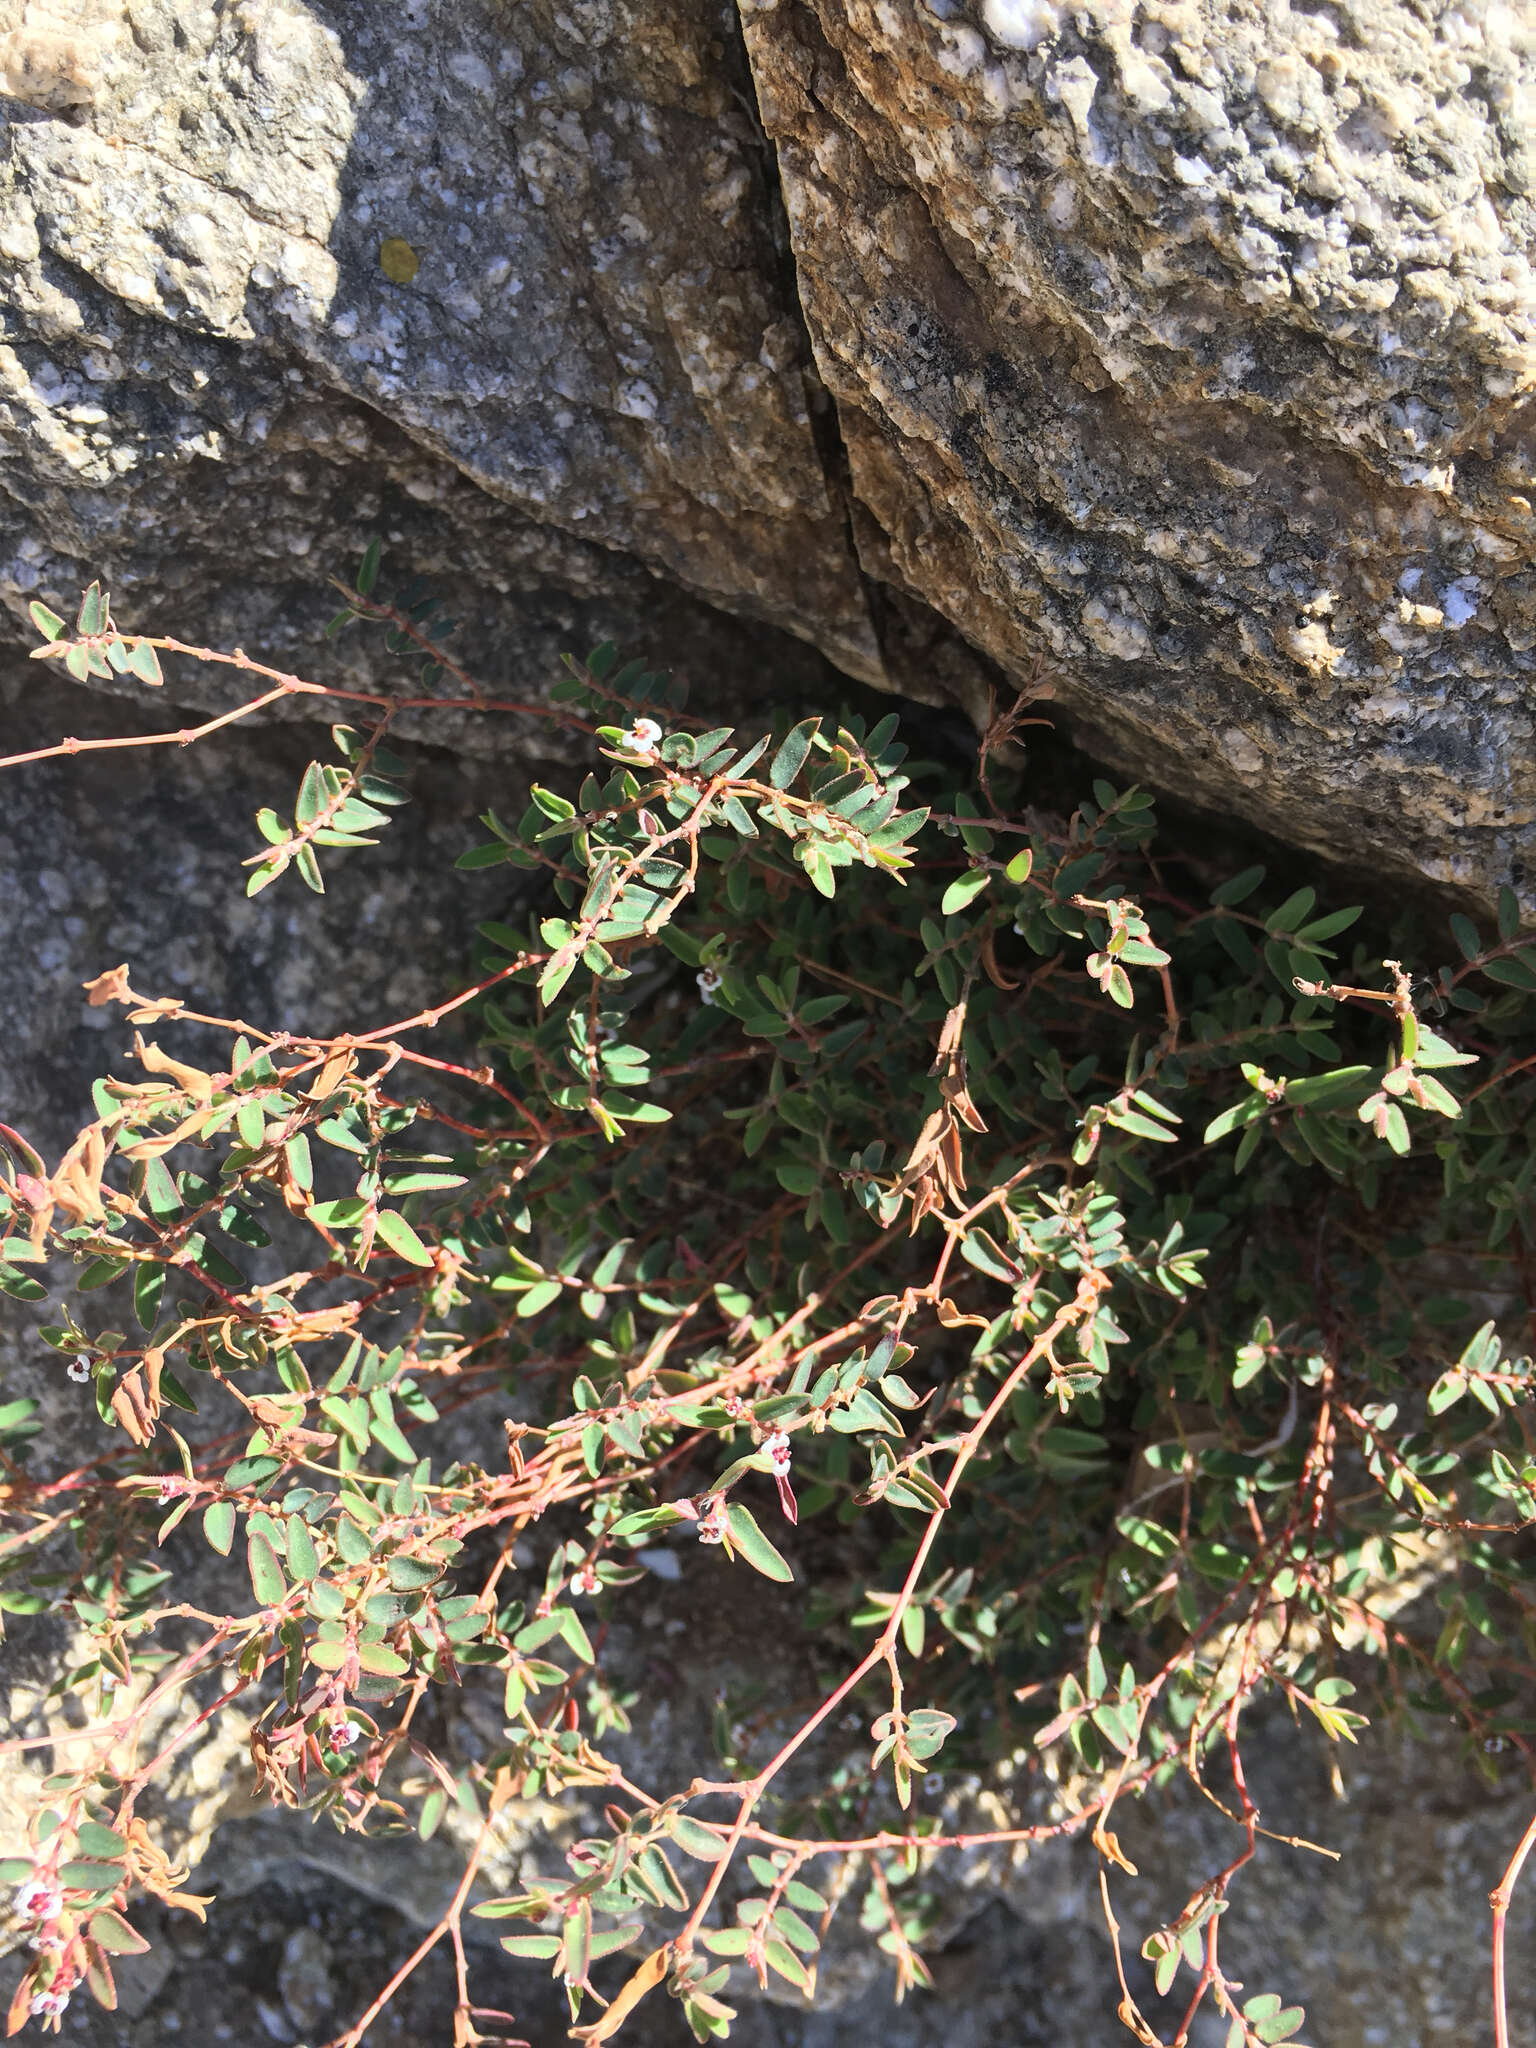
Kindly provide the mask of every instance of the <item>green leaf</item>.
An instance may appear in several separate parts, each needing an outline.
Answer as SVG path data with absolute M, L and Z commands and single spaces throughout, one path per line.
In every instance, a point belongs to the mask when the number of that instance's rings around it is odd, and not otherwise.
M 727 1504 L 726 1519 L 732 1540 L 742 1555 L 756 1570 L 769 1579 L 786 1583 L 793 1582 L 794 1576 L 792 1569 L 763 1534 L 747 1508 L 735 1502 Z
M 115 1889 L 124 1879 L 124 1872 L 120 1863 L 91 1859 L 74 1859 L 64 1863 L 58 1872 L 60 1881 L 67 1888 L 90 1892 Z
M 806 1954 L 815 1954 L 820 1946 L 818 1938 L 808 1924 L 789 1906 L 781 1905 L 773 1914 L 771 1923 L 776 1932 L 792 1947 Z
M 1289 1083 L 1286 1090 L 1286 1101 L 1293 1106 L 1316 1110 L 1351 1107 L 1364 1099 L 1372 1090 L 1378 1070 L 1361 1065 L 1337 1069 L 1320 1075 L 1302 1077 Z
M 313 1188 L 313 1173 L 310 1150 L 306 1136 L 301 1133 L 286 1142 L 284 1146 L 285 1161 L 296 1185 L 306 1192 Z
M 1007 879 L 1014 884 L 1024 884 L 1029 878 L 1033 868 L 1033 848 L 1025 847 L 1013 856 L 1007 864 L 1004 871 Z
M 726 1854 L 726 1843 L 720 1834 L 685 1815 L 677 1814 L 670 1817 L 668 1824 L 668 1834 L 687 1855 L 706 1862 L 717 1862 Z
M 405 1591 L 420 1590 L 433 1584 L 443 1576 L 444 1566 L 437 1561 L 399 1554 L 390 1557 L 386 1570 L 390 1584 L 398 1590 Z
M 434 1262 L 434 1255 L 422 1241 L 410 1223 L 398 1212 L 383 1209 L 377 1216 L 376 1239 L 410 1263 L 420 1266 L 431 1266 Z
M 1536 971 L 1526 966 L 1517 958 L 1496 958 L 1485 962 L 1480 970 L 1491 979 L 1504 985 L 1528 992 L 1536 989 Z
M 673 1526 L 685 1519 L 680 1510 L 670 1506 L 662 1506 L 638 1511 L 623 1517 L 612 1526 L 610 1534 L 619 1539 L 638 1539 L 655 1531 Z
M 32 600 L 28 608 L 32 621 L 47 642 L 51 643 L 59 639 L 65 630 L 65 621 L 39 600 Z
M 1314 946 L 1342 932 L 1355 923 L 1362 914 L 1364 906 L 1355 906 L 1326 915 L 1305 925 L 1296 935 L 1298 942 L 1306 946 Z
M 312 761 L 304 771 L 295 805 L 295 820 L 300 827 L 312 824 L 330 801 L 320 763 Z
M 1243 868 L 1242 874 L 1233 874 L 1233 879 L 1210 892 L 1210 901 L 1220 909 L 1231 909 L 1234 903 L 1245 903 L 1268 874 L 1268 868 Z
M 1310 887 L 1304 887 L 1299 889 L 1265 919 L 1265 927 L 1271 935 L 1295 936 L 1316 902 L 1316 890 Z
M 117 1859 L 123 1856 L 128 1846 L 126 1838 L 115 1830 L 93 1821 L 87 1820 L 79 1823 L 76 1832 L 76 1840 L 81 1851 L 87 1856 Z
M 247 1537 L 247 1558 L 250 1580 L 257 1600 L 265 1607 L 279 1606 L 287 1596 L 287 1585 L 272 1546 L 264 1536 L 258 1533 Z
M 1305 2021 L 1305 2010 L 1299 2006 L 1282 2009 L 1272 2017 L 1266 2017 L 1257 2023 L 1255 2029 L 1261 2040 L 1267 2044 L 1276 2044 L 1286 2041 L 1299 2030 Z
M 409 1669 L 408 1660 L 382 1643 L 364 1642 L 358 1645 L 358 1661 L 361 1669 L 377 1676 L 397 1677 L 405 1674 Z
M 287 1558 L 289 1569 L 297 1580 L 307 1582 L 313 1580 L 320 1570 L 320 1559 L 312 1536 L 302 1517 L 293 1516 L 287 1522 Z
M 202 1524 L 205 1541 L 221 1555 L 227 1556 L 231 1548 L 236 1522 L 236 1507 L 232 1501 L 222 1500 L 213 1503 L 204 1511 Z
M 546 1279 L 531 1286 L 523 1292 L 517 1306 L 517 1315 L 522 1318 L 530 1318 L 552 1305 L 564 1291 L 560 1279 Z
M 1434 1069 L 1477 1063 L 1478 1055 L 1463 1052 L 1421 1023 L 1418 1028 L 1418 1042 L 1413 1064 L 1422 1069 Z
M 563 1945 L 560 1936 L 541 1934 L 502 1936 L 500 1944 L 506 1952 L 517 1958 L 547 1960 L 560 1955 Z
M 792 784 L 804 763 L 820 725 L 820 717 L 811 717 L 797 724 L 779 746 L 770 765 L 768 778 L 774 789 L 785 790 Z
M 991 871 L 987 869 L 973 869 L 950 883 L 941 900 L 941 914 L 948 915 L 958 912 L 983 892 L 991 881 Z
M 360 563 L 355 586 L 360 595 L 367 597 L 371 595 L 376 583 L 381 560 L 382 542 L 378 536 L 368 542 Z
M 138 638 L 129 648 L 127 655 L 128 670 L 148 684 L 158 686 L 163 684 L 163 675 L 157 651 L 150 641 Z

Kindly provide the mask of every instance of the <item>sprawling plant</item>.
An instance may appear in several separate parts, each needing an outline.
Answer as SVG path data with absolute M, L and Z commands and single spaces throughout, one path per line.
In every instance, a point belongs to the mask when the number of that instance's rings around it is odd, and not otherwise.
M 591 772 L 483 824 L 459 866 L 509 869 L 506 921 L 486 922 L 474 978 L 424 1013 L 312 1039 L 209 1016 L 110 967 L 88 989 L 137 1027 L 130 1069 L 97 1082 L 93 1118 L 53 1169 L 8 1129 L 4 1289 L 43 1302 L 45 1260 L 66 1284 L 41 1338 L 94 1397 L 101 1437 L 73 1470 L 33 1477 L 31 1402 L 4 1406 L 0 1609 L 70 1618 L 78 1651 L 57 1685 L 84 1709 L 8 1879 L 34 1950 L 10 2017 L 55 2023 L 78 1984 L 112 2003 L 111 1955 L 143 1945 L 124 1913 L 135 1887 L 201 1912 L 147 1825 L 156 1775 L 212 1716 L 241 1704 L 260 1782 L 352 1831 L 436 1830 L 451 1804 L 479 1818 L 478 1845 L 437 1931 L 458 1958 L 457 2045 L 486 2041 L 461 1930 L 466 1911 L 511 1921 L 504 1945 L 564 1980 L 577 2037 L 600 2043 L 665 1984 L 700 2041 L 729 2034 L 732 1970 L 810 1990 L 831 1916 L 857 1915 L 893 1961 L 897 1994 L 925 1980 L 921 1875 L 957 1846 L 1091 1834 L 1117 1959 L 1115 1806 L 1189 1775 L 1231 1815 L 1233 1852 L 1168 1924 L 1136 1931 L 1161 1993 L 1183 1986 L 1173 2040 L 1212 2002 L 1242 2048 L 1294 2036 L 1301 2010 L 1240 1989 L 1220 1946 L 1228 1889 L 1262 1832 L 1242 1767 L 1243 1718 L 1267 1694 L 1306 1714 L 1323 1742 L 1353 1741 L 1373 1700 L 1460 1721 L 1473 1756 L 1530 1751 L 1533 1576 L 1517 1533 L 1536 1519 L 1529 1360 L 1505 1355 L 1529 1313 L 1535 955 L 1506 891 L 1493 932 L 1453 917 L 1457 960 L 1425 972 L 1344 941 L 1361 915 L 1155 845 L 1152 798 L 1102 781 L 1066 816 L 1017 764 L 1022 705 L 993 719 L 972 780 L 906 756 L 896 718 L 810 717 L 771 733 L 700 729 L 664 681 L 602 647 L 535 704 L 497 702 L 447 656 L 431 599 L 378 597 L 372 548 L 336 625 L 379 623 L 425 675 L 398 691 L 336 690 L 163 636 L 122 636 L 95 588 L 72 626 L 39 604 L 40 658 L 154 685 L 164 653 L 238 664 L 275 698 L 340 699 L 334 759 L 309 766 L 289 818 L 264 810 L 248 888 L 322 882 L 321 856 L 369 844 L 407 793 L 388 727 L 406 705 L 550 716 L 585 738 Z M 774 1580 L 842 1675 L 807 1712 L 783 1699 L 677 1785 L 635 1784 L 604 1750 L 645 1707 L 603 1663 L 606 1622 L 659 1559 L 683 1555 L 705 1643 L 712 1605 Z M 508 1798 L 599 1787 L 605 1819 L 514 1897 L 479 1898 L 475 1870 Z M 422 1734 L 429 1694 L 493 1674 L 503 1690 L 503 1745 L 468 1766 Z M 948 1834 L 924 1774 L 941 1751 L 948 1771 L 1009 1765 L 1017 1826 Z M 492 1463 L 443 1462 L 433 1426 L 476 1399 L 506 1425 Z M 193 1604 L 200 1543 L 245 1560 L 251 1596 L 228 1614 Z M 592 1965 L 626 1948 L 644 1957 L 605 2007 Z M 1120 1965 L 1123 2021 L 1146 2044 L 1162 2040 Z M 181 1699 L 180 1721 L 143 1756 L 125 1739 Z M 175 1050 L 186 1023 L 224 1047 L 210 1065 Z M 339 2040 L 355 2048 L 400 1976 Z M 1516 1861 L 1495 1903 L 1496 1970 Z M 848 1708 L 870 1733 L 850 1760 Z

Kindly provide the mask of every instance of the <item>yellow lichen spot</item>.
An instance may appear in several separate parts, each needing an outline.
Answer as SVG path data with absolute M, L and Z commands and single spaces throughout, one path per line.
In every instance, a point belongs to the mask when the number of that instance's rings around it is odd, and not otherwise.
M 412 281 L 418 272 L 420 260 L 417 253 L 410 243 L 398 237 L 389 237 L 381 243 L 379 260 L 382 273 L 393 283 L 406 284 Z

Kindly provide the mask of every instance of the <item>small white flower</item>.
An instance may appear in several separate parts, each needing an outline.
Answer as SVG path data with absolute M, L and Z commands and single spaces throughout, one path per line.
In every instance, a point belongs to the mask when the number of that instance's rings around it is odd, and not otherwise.
M 53 2018 L 61 2016 L 69 2004 L 70 1996 L 68 1991 L 39 1993 L 31 2002 L 30 2013 L 32 2017 Z
M 775 1473 L 781 1476 L 787 1475 L 791 1467 L 792 1453 L 790 1440 L 787 1434 L 776 1430 L 763 1441 L 761 1448 L 768 1456 Z
M 702 1003 L 709 1007 L 713 1005 L 716 993 L 721 985 L 721 976 L 714 969 L 705 969 L 695 976 Z
M 350 1747 L 359 1740 L 363 1732 L 360 1724 L 350 1718 L 334 1722 L 329 1731 L 327 1739 L 328 1747 L 335 1753 Z
M 58 1891 L 44 1880 L 33 1879 L 20 1886 L 13 1897 L 13 1910 L 19 1918 L 47 1922 L 57 1918 L 62 1908 L 62 1898 Z
M 727 1531 L 724 1500 L 717 1498 L 711 1502 L 707 1510 L 698 1520 L 696 1531 L 699 1542 L 717 1544 L 723 1541 Z
M 89 1354 L 82 1352 L 76 1356 L 67 1369 L 67 1375 L 73 1382 L 84 1383 L 90 1379 L 92 1363 Z
M 647 717 L 638 717 L 627 730 L 620 735 L 619 745 L 624 751 L 647 758 L 654 758 L 658 746 L 663 736 L 663 729 L 657 722 Z
M 570 1591 L 574 1596 L 591 1596 L 599 1590 L 600 1582 L 595 1568 L 590 1564 L 583 1567 L 573 1575 L 570 1581 Z

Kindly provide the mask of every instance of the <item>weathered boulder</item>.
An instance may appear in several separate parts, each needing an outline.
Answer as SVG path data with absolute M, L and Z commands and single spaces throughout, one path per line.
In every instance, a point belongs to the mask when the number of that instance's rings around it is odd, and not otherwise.
M 323 575 L 381 529 L 403 559 L 450 577 L 470 645 L 494 679 L 542 680 L 562 649 L 609 634 L 703 672 L 742 668 L 741 620 L 776 629 L 744 663 L 756 693 L 826 656 L 848 674 L 980 709 L 991 664 L 1017 680 L 1050 660 L 1067 717 L 1090 744 L 1144 778 L 1280 831 L 1481 890 L 1526 876 L 1533 820 L 1532 316 L 1529 9 L 1102 0 L 744 0 L 526 0 L 414 0 L 393 9 L 302 0 L 7 0 L 1 5 L 0 598 L 23 631 L 25 602 L 109 574 L 123 619 L 284 654 L 309 637 Z M 183 687 L 221 705 L 229 692 L 202 676 Z
M 1528 8 L 1417 8 L 1382 0 L 1313 5 L 955 0 L 748 0 L 742 10 L 764 122 L 777 143 L 801 297 L 847 450 L 863 566 L 922 598 L 1015 675 L 1046 649 L 1083 731 L 1128 767 L 1319 848 L 1349 844 L 1463 884 L 1527 878 L 1536 796 L 1532 754 L 1536 319 L 1529 97 L 1536 79 L 1536 24 Z
M 312 634 L 316 589 L 368 532 L 383 528 L 413 567 L 450 566 L 481 588 L 478 621 L 496 674 L 547 677 L 566 636 L 617 622 L 664 657 L 707 645 L 722 664 L 742 655 L 716 605 L 819 646 L 847 672 L 877 679 L 882 665 L 808 409 L 806 355 L 732 9 L 721 0 L 501 7 L 465 0 L 312 7 L 285 0 L 188 7 L 175 0 L 14 0 L 0 11 L 4 107 L 0 226 L 5 322 L 0 358 L 1 595 L 21 619 L 26 598 L 107 574 L 126 624 L 180 618 L 187 633 L 281 651 Z

